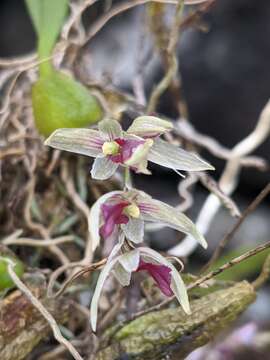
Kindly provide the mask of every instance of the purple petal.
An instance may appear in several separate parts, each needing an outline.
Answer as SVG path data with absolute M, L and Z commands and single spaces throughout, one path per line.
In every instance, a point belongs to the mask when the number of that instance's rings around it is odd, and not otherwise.
M 104 223 L 104 224 L 100 229 L 100 233 L 104 239 L 108 238 L 113 232 L 115 228 L 116 225 L 122 224 L 126 224 L 129 220 L 129 218 L 125 215 L 123 213 L 124 208 L 129 205 L 129 203 L 124 201 L 121 202 L 116 204 L 110 205 L 106 204 L 102 204 L 101 207 Z
M 130 158 L 138 146 L 144 143 L 146 141 L 137 139 L 132 139 L 126 138 L 128 139 L 121 139 L 119 138 L 114 140 L 118 145 L 120 145 L 119 153 L 116 155 L 111 155 L 110 158 L 113 162 L 122 164 Z
M 135 271 L 147 271 L 152 278 L 153 278 L 164 295 L 168 296 L 169 297 L 173 295 L 173 292 L 171 288 L 171 272 L 172 270 L 168 267 L 164 265 L 158 265 L 151 263 L 145 262 L 142 260 L 140 260 L 139 266 L 137 270 Z

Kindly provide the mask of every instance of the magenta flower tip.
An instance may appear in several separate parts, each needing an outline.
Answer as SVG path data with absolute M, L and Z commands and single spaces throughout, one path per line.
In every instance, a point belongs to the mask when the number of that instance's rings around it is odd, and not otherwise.
M 163 294 L 169 297 L 173 295 L 173 292 L 171 288 L 171 271 L 172 271 L 168 266 L 155 264 L 146 262 L 142 260 L 141 259 L 138 267 L 136 271 L 147 271 L 151 277 L 152 277 Z

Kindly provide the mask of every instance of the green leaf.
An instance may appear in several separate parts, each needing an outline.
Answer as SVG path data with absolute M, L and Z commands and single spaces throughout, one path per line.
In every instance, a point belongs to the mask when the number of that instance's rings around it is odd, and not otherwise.
M 50 56 L 52 50 L 54 46 L 60 31 L 62 25 L 68 10 L 68 0 L 25 0 L 26 4 L 34 26 L 36 33 L 38 37 L 38 53 L 40 60 Z M 46 62 L 44 66 L 41 66 L 41 73 L 43 69 L 48 70 L 50 64 Z

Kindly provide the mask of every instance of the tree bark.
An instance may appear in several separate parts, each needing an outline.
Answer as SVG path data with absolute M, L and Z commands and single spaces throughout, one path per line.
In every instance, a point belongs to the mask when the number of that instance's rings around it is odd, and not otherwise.
M 98 352 L 96 360 L 118 360 L 122 359 L 129 360 L 152 360 L 173 359 L 178 360 L 183 359 L 193 350 L 207 343 L 223 329 L 229 325 L 255 300 L 256 294 L 253 287 L 248 282 L 244 281 L 228 288 L 217 291 L 191 302 L 192 315 L 188 315 L 184 314 L 180 307 L 167 309 L 147 314 L 136 319 L 123 327 L 113 335 L 110 345 Z
M 20 291 L 14 291 L 0 302 L 0 360 L 19 360 L 24 359 L 41 340 L 50 334 L 51 329 L 47 322 L 38 311 Z M 67 302 L 62 299 L 50 300 L 41 297 L 41 301 L 55 318 L 58 323 L 64 323 L 67 319 L 69 306 Z M 35 294 L 39 299 L 41 295 L 37 287 L 35 290 Z

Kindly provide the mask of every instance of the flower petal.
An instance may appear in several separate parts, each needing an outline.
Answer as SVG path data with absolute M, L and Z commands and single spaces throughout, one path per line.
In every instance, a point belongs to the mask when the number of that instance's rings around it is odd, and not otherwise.
M 141 255 L 142 256 L 155 261 L 168 267 L 172 270 L 171 274 L 172 278 L 171 288 L 175 295 L 177 299 L 183 308 L 184 311 L 188 314 L 190 314 L 190 309 L 187 291 L 184 283 L 179 273 L 176 269 L 167 259 L 162 256 L 157 252 L 149 248 L 148 248 L 141 247 L 137 249 L 140 251 Z
M 97 282 L 94 294 L 92 298 L 90 310 L 90 321 L 92 329 L 95 333 L 96 330 L 97 322 L 98 307 L 98 303 L 101 293 L 102 289 L 107 278 L 111 272 L 114 266 L 117 262 L 119 258 L 118 256 L 110 261 L 107 261 L 106 265 L 105 265 L 100 274 Z
M 130 218 L 128 223 L 126 224 L 121 225 L 121 227 L 124 233 L 129 240 L 135 243 L 139 243 L 143 241 L 144 229 L 144 221 L 141 219 L 134 219 Z
M 98 125 L 99 131 L 100 131 L 100 135 L 106 140 L 110 140 L 111 141 L 115 139 L 123 137 L 122 136 L 122 130 L 121 126 L 118 121 L 117 121 L 113 119 L 105 119 L 101 121 L 100 121 Z
M 116 263 L 112 272 L 113 272 L 113 274 L 119 283 L 123 286 L 127 286 L 130 284 L 131 278 L 131 272 L 129 272 L 126 270 L 124 268 L 120 263 Z
M 198 230 L 193 222 L 185 215 L 176 209 L 160 201 L 153 199 L 147 195 L 143 196 L 141 191 L 137 201 L 137 203 L 141 212 L 141 218 L 147 221 L 155 222 L 165 224 L 170 227 L 186 234 L 190 234 L 205 248 L 207 248 L 207 242 L 203 236 Z
M 91 208 L 90 213 L 88 220 L 88 228 L 91 235 L 92 247 L 93 252 L 99 244 L 100 242 L 100 236 L 99 231 L 100 225 L 101 205 L 107 200 L 111 197 L 115 195 L 123 193 L 120 191 L 113 191 L 108 193 L 107 193 L 102 196 L 95 202 Z
M 92 167 L 91 174 L 92 178 L 95 179 L 101 180 L 105 180 L 109 178 L 114 174 L 117 169 L 119 165 L 113 162 L 107 157 L 97 157 L 94 162 Z
M 138 249 L 134 249 L 134 250 L 127 252 L 120 256 L 118 261 L 123 267 L 126 271 L 131 272 L 135 271 L 138 268 L 140 259 L 140 253 Z
M 174 268 L 176 267 L 171 267 L 172 269 L 172 280 L 171 287 L 177 299 L 183 308 L 186 313 L 189 314 L 191 313 L 188 296 L 186 287 L 179 272 Z
M 102 145 L 104 141 L 101 138 L 98 131 L 90 129 L 76 128 L 64 128 L 62 129 L 58 129 L 51 134 L 49 138 L 46 139 L 45 144 L 54 148 L 71 152 L 85 155 L 95 157 L 102 153 Z
M 136 118 L 128 129 L 127 132 L 128 133 L 136 135 L 143 137 L 154 137 L 162 134 L 173 129 L 173 126 L 171 122 L 152 116 L 141 116 Z
M 165 167 L 177 170 L 189 171 L 193 171 L 214 170 L 213 166 L 212 166 L 198 156 L 184 150 L 174 145 L 160 139 L 155 139 L 154 143 L 149 152 L 148 159 L 150 161 Z

